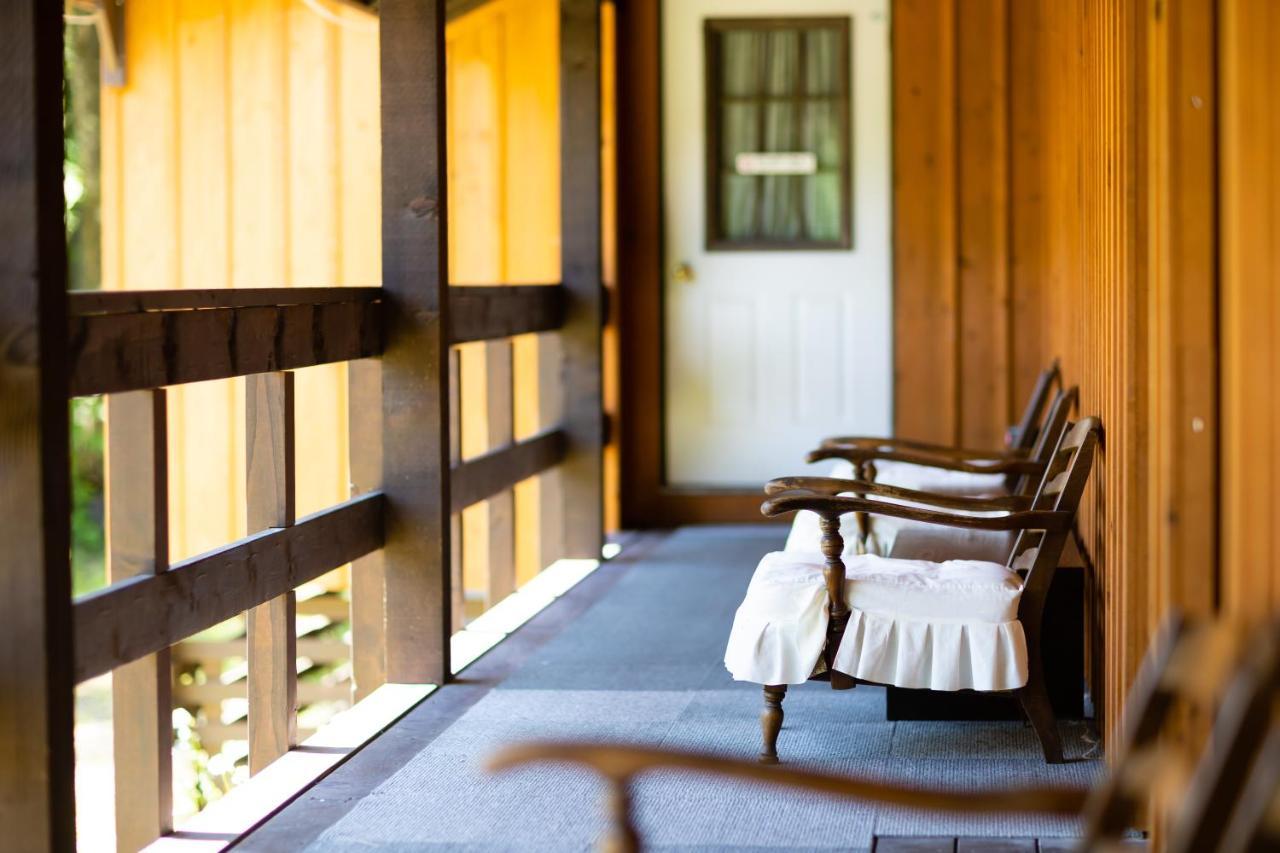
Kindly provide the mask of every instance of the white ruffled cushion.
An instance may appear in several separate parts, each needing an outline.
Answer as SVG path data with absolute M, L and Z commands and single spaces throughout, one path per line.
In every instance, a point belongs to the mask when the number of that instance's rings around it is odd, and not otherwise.
M 1016 616 L 1022 585 L 1017 575 L 997 563 L 961 560 L 938 563 L 864 555 L 846 559 L 846 596 L 852 615 L 832 666 L 836 670 L 866 680 L 903 687 L 942 690 L 1009 690 L 1025 685 L 1027 676 L 1026 638 Z M 812 674 L 822 652 L 828 620 L 822 557 L 817 554 L 774 552 L 762 558 L 735 618 L 725 657 L 726 666 L 735 679 L 765 684 L 801 684 Z
M 979 495 L 998 492 L 1003 486 L 1005 476 L 955 471 L 893 461 L 878 462 L 876 482 L 915 490 Z M 820 552 L 821 533 L 818 515 L 803 509 L 796 514 L 783 550 L 793 552 Z M 874 514 L 870 525 L 873 536 L 872 549 L 884 556 L 890 554 L 897 536 L 902 530 L 925 523 Z M 858 530 L 855 517 L 851 514 L 842 517 L 840 531 L 845 543 L 844 555 L 857 555 Z M 852 463 L 839 459 L 825 476 L 850 480 L 855 476 Z M 909 502 L 876 495 L 874 500 L 911 506 Z M 964 513 L 976 516 L 999 516 L 1007 514 L 1003 511 Z

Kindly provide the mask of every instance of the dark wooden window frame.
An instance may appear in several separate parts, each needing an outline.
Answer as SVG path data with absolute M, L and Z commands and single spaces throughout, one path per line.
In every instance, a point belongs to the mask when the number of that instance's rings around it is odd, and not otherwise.
M 847 16 L 795 16 L 782 18 L 709 18 L 704 21 L 704 87 L 705 131 L 704 135 L 705 191 L 705 244 L 708 251 L 844 251 L 852 248 L 852 173 L 853 139 L 850 103 L 852 97 L 850 65 L 852 57 L 852 20 Z M 781 30 L 785 29 L 813 30 L 820 29 L 835 29 L 839 31 L 840 47 L 838 58 L 840 92 L 838 96 L 842 158 L 840 172 L 840 236 L 835 240 L 771 240 L 767 239 L 735 240 L 721 236 L 720 155 L 721 144 L 720 99 L 721 90 L 720 36 L 731 30 Z M 790 95 L 794 102 L 808 99 L 801 91 Z M 782 96 L 758 95 L 760 103 Z M 800 87 L 804 85 L 803 73 L 800 78 Z

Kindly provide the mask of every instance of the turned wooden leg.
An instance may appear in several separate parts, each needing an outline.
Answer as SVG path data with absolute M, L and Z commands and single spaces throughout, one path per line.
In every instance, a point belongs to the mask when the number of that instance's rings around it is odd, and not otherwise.
M 641 848 L 639 836 L 632 819 L 630 793 L 628 780 L 612 780 L 609 795 L 610 832 L 601 840 L 599 848 L 602 853 L 639 853 Z
M 1027 685 L 1017 691 L 1018 698 L 1041 744 L 1046 763 L 1051 764 L 1059 764 L 1064 763 L 1062 742 L 1043 676 L 1033 670 L 1029 676 Z
M 763 687 L 764 701 L 764 709 L 761 715 L 762 751 L 759 757 L 759 762 L 765 764 L 775 764 L 779 761 L 776 748 L 779 734 L 783 724 L 784 714 L 782 706 L 787 690 L 787 685 L 767 685 Z

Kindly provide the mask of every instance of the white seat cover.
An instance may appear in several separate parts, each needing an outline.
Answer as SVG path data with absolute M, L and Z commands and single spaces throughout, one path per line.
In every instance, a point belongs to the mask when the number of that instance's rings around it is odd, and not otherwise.
M 1004 475 L 980 474 L 942 469 L 894 461 L 877 462 L 876 482 L 923 491 L 941 491 L 978 494 L 995 493 L 1003 487 Z M 811 511 L 803 510 L 796 513 L 784 550 L 795 552 L 820 552 L 821 533 L 818 516 Z M 924 525 L 924 523 L 886 516 L 872 516 L 871 530 L 874 538 L 869 545 L 875 552 L 887 556 L 891 551 L 897 535 L 904 529 Z M 858 533 L 855 517 L 851 514 L 841 517 L 841 535 L 845 543 L 845 555 L 856 555 Z M 852 463 L 839 459 L 825 476 L 851 480 L 855 475 Z M 910 502 L 875 495 L 874 500 L 905 505 Z M 1008 514 L 1003 511 L 964 513 L 977 516 L 998 516 Z
M 1026 640 L 1017 613 L 1022 587 L 1018 576 L 997 563 L 963 560 L 938 563 L 865 555 L 846 558 L 845 594 L 852 614 L 832 665 L 835 670 L 869 681 L 903 687 L 942 690 L 1009 690 L 1025 685 L 1027 676 Z M 724 660 L 734 679 L 766 684 L 802 684 L 815 670 L 824 644 L 828 618 L 822 555 L 810 552 L 773 552 L 762 558 L 736 616 Z

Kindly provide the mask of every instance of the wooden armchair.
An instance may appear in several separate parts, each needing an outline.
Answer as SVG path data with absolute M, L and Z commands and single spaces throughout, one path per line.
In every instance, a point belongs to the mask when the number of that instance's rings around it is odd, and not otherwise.
M 1030 501 L 1056 449 L 1056 443 L 1078 401 L 1078 387 L 1057 391 L 1042 423 L 1031 430 L 1037 438 L 1028 451 L 1002 458 L 975 457 L 958 450 L 947 455 L 917 453 L 913 450 L 829 447 L 811 452 L 808 460 L 837 459 L 849 462 L 850 477 L 794 477 L 777 479 L 766 485 L 766 493 L 773 494 L 795 488 L 814 490 L 821 479 L 832 485 L 820 493 L 831 495 L 840 494 L 830 489 L 841 482 L 849 486 L 842 490 L 858 497 L 872 496 L 971 512 L 992 512 L 1025 507 Z M 944 472 L 974 472 L 997 475 L 998 483 L 989 483 L 969 491 L 948 487 L 946 480 L 915 479 L 916 485 L 876 480 L 875 460 L 890 459 Z M 867 513 L 855 512 L 853 522 L 842 535 L 855 537 L 856 553 L 866 553 L 873 533 L 884 534 L 886 525 L 895 532 L 911 523 L 900 519 L 881 519 L 879 525 L 873 525 Z M 816 549 L 821 534 L 813 517 L 802 512 L 797 514 L 786 550 Z M 887 537 L 877 535 L 880 547 L 887 551 Z M 1013 488 L 1006 488 L 1005 477 L 1017 478 Z M 948 503 L 948 496 L 962 499 Z
M 822 441 L 819 449 L 810 454 L 809 462 L 830 458 L 842 458 L 860 464 L 872 465 L 875 459 L 890 459 L 900 453 L 902 461 L 920 465 L 946 467 L 948 463 L 969 463 L 974 467 L 952 469 L 977 473 L 1002 473 L 1009 476 L 1009 489 L 1014 487 L 1018 471 L 993 471 L 981 464 L 1015 460 L 1031 455 L 1044 426 L 1043 418 L 1056 386 L 1061 392 L 1062 380 L 1059 364 L 1056 358 L 1038 377 L 1017 424 L 1010 427 L 1006 446 L 1002 448 L 969 448 L 922 441 L 908 438 L 856 436 L 833 436 Z M 875 479 L 864 471 L 858 471 L 860 479 Z
M 761 763 L 775 763 L 787 686 L 821 674 L 836 689 L 847 689 L 859 682 L 948 690 L 967 689 L 1013 693 L 1031 722 L 1048 763 L 1063 762 L 1061 739 L 1047 689 L 1040 650 L 1042 616 L 1048 591 L 1071 530 L 1090 470 L 1101 426 L 1095 417 L 1062 428 L 1034 496 L 986 499 L 912 493 L 909 499 L 932 506 L 891 504 L 868 497 L 851 497 L 840 494 L 861 489 L 868 495 L 904 492 L 868 482 L 789 477 L 770 484 L 775 493 L 761 507 L 766 516 L 808 509 L 818 515 L 822 532 L 822 580 L 825 584 L 825 637 L 816 669 L 800 675 L 807 661 L 796 656 L 780 660 L 773 650 L 809 648 L 812 619 L 793 611 L 780 612 L 774 601 L 795 593 L 801 573 L 815 571 L 814 557 L 783 552 L 764 557 L 736 617 L 725 662 L 735 678 L 764 684 Z M 868 557 L 845 558 L 840 517 L 857 512 L 977 530 L 1018 531 L 1003 569 L 995 564 L 940 564 Z M 931 683 L 914 683 L 924 666 L 905 671 L 883 662 L 890 654 L 884 638 L 894 631 L 926 633 L 936 656 L 944 633 L 957 625 L 972 633 L 962 638 L 970 652 L 946 672 L 947 658 L 931 663 Z M 951 596 L 980 608 L 970 621 L 930 616 L 929 608 Z M 955 507 L 1013 508 L 1006 516 L 977 516 L 954 512 Z M 1001 667 L 981 670 L 980 648 L 1003 660 Z M 933 586 L 922 596 L 905 585 L 894 587 L 900 576 L 903 584 Z M 853 615 L 860 630 L 845 635 Z M 903 636 L 907 646 L 917 647 L 919 638 Z M 1013 623 L 1007 622 L 1010 607 L 1017 607 Z M 954 675 L 968 666 L 968 676 Z
M 1246 646 L 1236 628 L 1221 622 L 1191 623 L 1174 617 L 1156 638 L 1126 703 L 1126 725 L 1109 774 L 1094 788 L 1026 787 L 965 791 L 871 780 L 759 764 L 704 754 L 602 744 L 538 742 L 507 747 L 489 761 L 492 771 L 549 761 L 590 767 L 609 781 L 611 830 L 600 846 L 611 853 L 633 853 L 642 847 L 631 813 L 630 782 L 639 774 L 669 769 L 686 769 L 821 794 L 834 799 L 877 803 L 965 815 L 1011 813 L 1078 816 L 1084 824 L 1079 849 L 1089 851 L 1112 850 L 1157 797 L 1171 819 L 1163 840 L 1168 853 L 1230 853 L 1277 848 L 1276 828 L 1267 819 L 1280 807 L 1280 730 L 1271 711 L 1280 694 L 1280 619 L 1253 635 Z M 1180 722 L 1188 712 L 1216 719 L 1205 749 L 1197 757 Z

